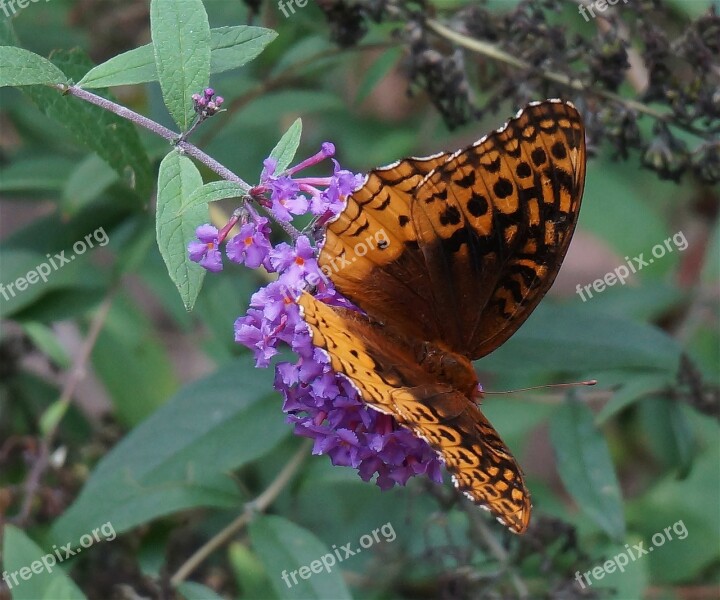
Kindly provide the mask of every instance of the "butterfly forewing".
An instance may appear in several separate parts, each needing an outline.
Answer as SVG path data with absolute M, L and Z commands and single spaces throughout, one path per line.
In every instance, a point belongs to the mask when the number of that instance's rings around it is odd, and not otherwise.
M 485 276 L 493 289 L 490 299 L 480 312 L 465 308 L 464 321 L 475 324 L 467 329 L 466 352 L 473 359 L 486 355 L 507 340 L 523 323 L 553 283 L 569 245 L 578 218 L 585 177 L 585 149 L 582 123 L 576 110 L 566 103 L 546 102 L 527 109 L 480 145 L 480 174 L 475 194 L 485 190 L 495 211 L 494 216 L 499 260 L 502 266 Z M 467 215 L 474 207 L 474 196 L 466 194 L 467 202 L 461 203 Z M 499 170 L 492 176 L 499 160 Z M 453 169 L 449 163 L 442 168 Z M 468 158 L 474 154 L 466 151 Z
M 414 337 L 433 342 L 476 360 L 502 344 L 525 320 L 553 282 L 566 251 L 576 222 L 583 188 L 585 159 L 584 136 L 579 114 L 571 105 L 556 100 L 529 106 L 505 126 L 465 150 L 428 159 L 410 159 L 370 172 L 366 184 L 348 199 L 346 210 L 329 227 L 319 264 L 331 270 L 336 288 L 378 321 L 392 323 Z M 368 251 L 367 241 L 385 235 L 388 244 Z

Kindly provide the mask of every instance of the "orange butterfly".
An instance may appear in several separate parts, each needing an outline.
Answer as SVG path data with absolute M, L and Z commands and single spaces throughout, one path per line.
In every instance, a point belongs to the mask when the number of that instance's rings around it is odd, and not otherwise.
M 489 510 L 516 534 L 527 530 L 531 509 L 530 497 L 515 459 L 477 405 L 482 394 L 471 362 L 491 352 L 508 339 L 527 318 L 554 281 L 574 232 L 583 191 L 586 159 L 583 125 L 578 111 L 569 102 L 550 100 L 531 104 L 507 124 L 465 149 L 424 158 L 410 158 L 370 171 L 362 187 L 349 196 L 344 210 L 328 227 L 318 264 L 329 270 L 344 265 L 330 276 L 337 290 L 363 310 L 365 314 L 326 305 L 304 291 L 298 301 L 315 346 L 328 352 L 333 370 L 349 379 L 365 403 L 374 409 L 393 416 L 399 424 L 428 442 L 443 460 L 455 483 L 472 501 Z M 369 248 L 363 242 L 372 238 L 383 241 Z

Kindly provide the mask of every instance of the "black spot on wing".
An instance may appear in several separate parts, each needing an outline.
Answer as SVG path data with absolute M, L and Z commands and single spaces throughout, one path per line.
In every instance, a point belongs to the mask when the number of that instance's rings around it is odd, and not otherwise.
M 501 178 L 494 184 L 493 190 L 500 199 L 509 197 L 513 193 L 514 187 L 511 181 L 505 178 Z
M 475 217 L 479 217 L 483 215 L 487 212 L 488 208 L 488 201 L 483 195 L 476 192 L 473 192 L 470 199 L 467 204 L 467 208 L 471 215 Z
M 531 158 L 534 164 L 539 167 L 544 164 L 547 160 L 547 156 L 544 149 L 538 147 L 534 149 L 531 153 Z
M 476 175 L 475 171 L 470 171 L 468 174 L 454 181 L 460 187 L 467 189 L 473 187 L 475 184 L 476 179 Z
M 461 220 L 461 216 L 459 211 L 456 206 L 449 206 L 441 213 L 439 218 L 441 225 L 446 226 L 449 224 L 455 225 L 459 224 Z

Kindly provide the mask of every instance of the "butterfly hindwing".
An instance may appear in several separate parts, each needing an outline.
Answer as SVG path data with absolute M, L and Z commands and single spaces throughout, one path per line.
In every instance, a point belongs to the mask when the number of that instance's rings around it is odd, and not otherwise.
M 314 345 L 326 351 L 334 371 L 347 377 L 358 391 L 363 401 L 376 410 L 393 416 L 399 424 L 428 442 L 443 460 L 455 483 L 471 500 L 487 508 L 504 523 L 518 533 L 526 530 L 530 514 L 530 497 L 525 487 L 520 469 L 502 440 L 474 402 L 447 383 L 438 383 L 431 375 L 419 368 L 412 345 L 394 332 L 373 322 L 359 313 L 326 305 L 305 292 L 298 299 L 305 322 L 309 325 Z
M 391 394 L 399 422 L 427 441 L 440 455 L 456 486 L 475 503 L 490 510 L 501 522 L 517 533 L 523 533 L 528 526 L 531 512 L 530 496 L 524 484 L 522 473 L 514 458 L 497 433 L 478 407 L 463 394 L 443 384 L 434 384 L 394 390 Z

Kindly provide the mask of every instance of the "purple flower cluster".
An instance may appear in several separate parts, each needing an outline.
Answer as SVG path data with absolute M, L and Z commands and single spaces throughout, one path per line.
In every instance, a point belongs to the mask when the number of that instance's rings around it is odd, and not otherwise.
M 395 420 L 366 406 L 349 380 L 333 371 L 325 353 L 313 346 L 308 326 L 302 319 L 295 300 L 304 289 L 315 286 L 317 298 L 331 305 L 353 307 L 333 287 L 318 267 L 316 251 L 307 236 L 298 235 L 293 244 L 281 243 L 273 247 L 270 242 L 268 221 L 257 214 L 251 206 L 247 206 L 220 231 L 207 224 L 197 228 L 198 239 L 188 245 L 189 257 L 211 271 L 222 270 L 222 257 L 219 247 L 232 227 L 241 220 L 240 232 L 227 242 L 226 251 L 228 258 L 251 268 L 262 266 L 269 272 L 278 274 L 277 279 L 253 294 L 247 314 L 235 321 L 235 340 L 251 349 L 258 367 L 267 367 L 278 352 L 278 346 L 285 342 L 298 356 L 296 363 L 280 362 L 276 366 L 274 387 L 284 396 L 283 409 L 297 434 L 314 439 L 313 454 L 329 454 L 332 464 L 356 468 L 365 482 L 377 474 L 376 484 L 383 489 L 405 484 L 412 475 L 426 474 L 439 483 L 442 479 L 440 461 L 428 444 L 397 424 Z M 326 142 L 319 153 L 282 173 L 276 174 L 277 162 L 271 158 L 265 159 L 260 184 L 250 191 L 250 196 L 268 209 L 275 221 L 287 223 L 296 215 L 311 213 L 323 224 L 343 210 L 345 198 L 362 184 L 362 177 L 342 169 L 335 160 L 333 176 L 323 178 L 293 178 L 294 173 L 334 155 L 334 146 Z

